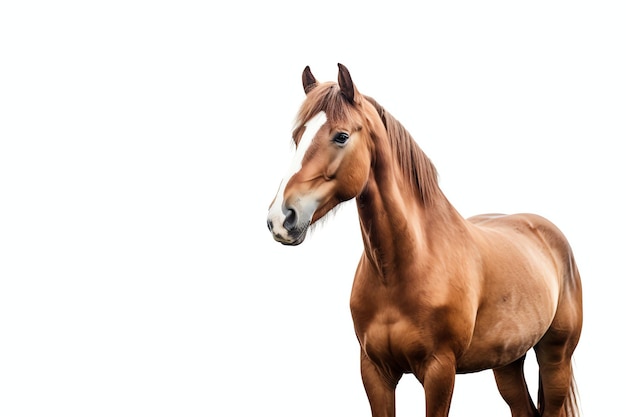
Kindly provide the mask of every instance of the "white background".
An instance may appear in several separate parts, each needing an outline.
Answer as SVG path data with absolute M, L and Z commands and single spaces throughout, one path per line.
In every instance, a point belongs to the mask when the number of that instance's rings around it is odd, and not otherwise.
M 370 415 L 360 378 L 357 345 L 348 306 L 352 277 L 362 246 L 353 202 L 348 203 L 297 248 L 275 244 L 266 228 L 266 211 L 291 156 L 290 137 L 293 120 L 303 96 L 299 75 L 307 64 L 320 81 L 337 79 L 337 61 L 347 65 L 360 92 L 373 96 L 406 126 L 439 170 L 441 187 L 463 216 L 487 212 L 537 212 L 556 222 L 570 239 L 582 273 L 585 295 L 585 327 L 574 361 L 585 416 L 609 415 L 622 406 L 625 224 L 623 141 L 626 137 L 626 12 L 620 1 L 439 2 L 435 5 L 324 0 L 312 2 L 192 2 L 186 1 L 2 2 L 0 15 L 0 416 L 311 416 Z M 451 416 L 509 415 L 489 372 L 458 376 Z M 424 415 L 423 389 L 412 376 L 405 376 L 398 388 L 398 416 Z M 536 393 L 537 371 L 529 366 L 529 386 Z

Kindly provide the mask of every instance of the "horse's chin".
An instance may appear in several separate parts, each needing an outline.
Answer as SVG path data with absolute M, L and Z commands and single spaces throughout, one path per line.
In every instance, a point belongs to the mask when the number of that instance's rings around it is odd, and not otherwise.
M 295 240 L 291 241 L 278 241 L 282 244 L 286 246 L 297 246 L 304 242 L 306 235 L 306 233 L 300 237 Z

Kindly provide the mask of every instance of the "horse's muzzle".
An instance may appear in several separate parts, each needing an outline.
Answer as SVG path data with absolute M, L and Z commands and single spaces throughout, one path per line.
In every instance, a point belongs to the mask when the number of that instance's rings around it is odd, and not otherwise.
M 289 245 L 293 246 L 298 245 L 304 241 L 308 227 L 310 224 L 310 220 L 302 222 L 299 221 L 299 217 L 296 210 L 292 208 L 288 208 L 277 213 L 270 210 L 267 221 L 267 225 L 275 240 L 285 245 Z

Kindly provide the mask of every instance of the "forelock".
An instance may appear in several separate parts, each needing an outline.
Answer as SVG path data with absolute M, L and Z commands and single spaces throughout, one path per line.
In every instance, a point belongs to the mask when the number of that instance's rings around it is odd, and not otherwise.
M 298 113 L 296 123 L 295 130 L 301 129 L 304 124 L 311 118 L 320 112 L 324 111 L 329 122 L 333 123 L 350 118 L 350 111 L 351 105 L 342 94 L 337 83 L 327 82 L 319 85 L 308 93 L 306 98 Z

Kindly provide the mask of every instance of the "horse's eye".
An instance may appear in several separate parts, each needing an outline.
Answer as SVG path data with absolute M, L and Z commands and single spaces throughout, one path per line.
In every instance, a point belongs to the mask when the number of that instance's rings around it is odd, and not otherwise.
M 334 142 L 339 145 L 343 145 L 348 141 L 349 137 L 349 135 L 348 134 L 344 132 L 339 132 L 341 133 L 337 133 L 333 139 Z

